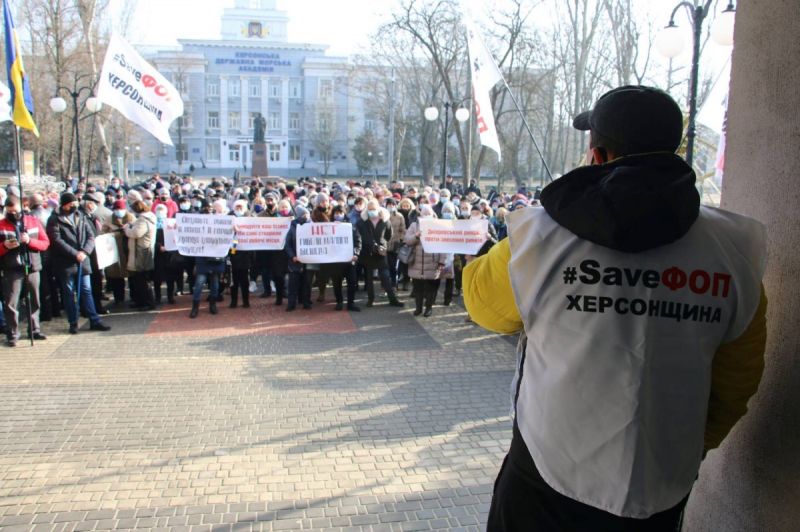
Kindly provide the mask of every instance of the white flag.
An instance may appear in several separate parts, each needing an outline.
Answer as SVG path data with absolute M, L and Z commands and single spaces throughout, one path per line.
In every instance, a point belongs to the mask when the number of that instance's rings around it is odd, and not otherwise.
M 0 122 L 11 121 L 12 119 L 10 112 L 10 90 L 4 83 L 0 82 Z
M 172 122 L 184 113 L 184 104 L 177 90 L 167 79 L 146 62 L 132 46 L 119 36 L 113 35 L 110 40 L 97 90 L 97 99 L 115 108 L 128 119 L 144 128 L 164 144 L 173 145 L 168 130 Z
M 495 151 L 500 159 L 501 151 L 491 104 L 490 91 L 497 82 L 503 80 L 503 76 L 470 17 L 465 12 L 463 19 L 466 28 L 468 49 L 471 69 L 473 96 L 475 107 L 475 113 L 481 144 Z

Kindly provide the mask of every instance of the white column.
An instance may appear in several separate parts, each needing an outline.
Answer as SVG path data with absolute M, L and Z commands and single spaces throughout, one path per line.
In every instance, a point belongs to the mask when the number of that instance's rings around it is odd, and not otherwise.
M 220 101 L 219 114 L 220 136 L 222 137 L 227 136 L 228 132 L 228 80 L 227 76 L 221 75 L 219 79 L 219 95 Z M 224 159 L 221 153 L 220 160 Z
M 281 111 L 281 135 L 284 137 L 288 137 L 289 98 L 289 80 L 286 76 L 281 79 L 282 86 Z
M 264 119 L 268 121 L 270 116 L 268 115 L 269 109 L 269 78 L 265 76 L 261 78 L 261 114 Z M 266 128 L 268 131 L 268 126 Z
M 249 118 L 248 112 L 249 96 L 249 80 L 244 76 L 240 76 L 241 110 L 240 115 L 241 123 L 241 127 L 239 128 L 243 135 L 247 136 L 248 132 Z

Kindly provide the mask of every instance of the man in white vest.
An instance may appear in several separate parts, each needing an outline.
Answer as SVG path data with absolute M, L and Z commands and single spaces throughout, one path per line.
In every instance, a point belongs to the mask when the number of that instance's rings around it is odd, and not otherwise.
M 495 484 L 487 530 L 620 531 L 679 531 L 683 510 L 705 453 L 718 446 L 747 408 L 762 376 L 766 335 L 766 302 L 760 282 L 765 268 L 765 228 L 757 221 L 722 210 L 701 206 L 694 171 L 675 153 L 682 139 L 683 119 L 678 105 L 664 91 L 644 86 L 624 86 L 603 94 L 593 109 L 574 117 L 575 128 L 590 131 L 589 165 L 571 171 L 541 191 L 541 208 L 524 208 L 507 216 L 509 237 L 464 269 L 465 304 L 474 321 L 488 329 L 507 334 L 521 331 L 514 391 L 514 429 L 510 448 Z

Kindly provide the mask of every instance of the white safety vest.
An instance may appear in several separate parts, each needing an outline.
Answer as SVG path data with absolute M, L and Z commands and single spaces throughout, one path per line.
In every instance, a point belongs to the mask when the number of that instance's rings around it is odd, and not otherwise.
M 568 497 L 619 516 L 643 518 L 675 506 L 687 495 L 696 477 L 701 459 L 710 391 L 712 359 L 719 346 L 740 336 L 752 320 L 760 299 L 760 284 L 765 266 L 765 229 L 758 221 L 717 209 L 701 207 L 700 215 L 687 234 L 674 243 L 639 253 L 621 252 L 586 241 L 556 223 L 542 208 L 521 209 L 508 217 L 511 258 L 508 272 L 527 338 L 516 412 L 518 428 L 543 479 L 556 491 Z

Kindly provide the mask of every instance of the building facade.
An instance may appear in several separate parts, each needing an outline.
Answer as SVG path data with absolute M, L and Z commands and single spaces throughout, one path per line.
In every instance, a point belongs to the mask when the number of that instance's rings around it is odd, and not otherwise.
M 236 0 L 235 6 L 224 10 L 221 22 L 221 38 L 216 40 L 179 40 L 180 49 L 159 51 L 147 57 L 182 93 L 185 106 L 184 116 L 174 122 L 170 131 L 175 147 L 164 146 L 142 130 L 138 130 L 139 159 L 134 169 L 143 173 L 176 171 L 184 174 L 192 169 L 199 175 L 230 175 L 237 171 L 242 175 L 251 175 L 254 122 L 260 114 L 266 121 L 265 137 L 270 174 L 288 177 L 315 175 L 357 175 L 357 168 L 351 154 L 350 142 L 365 126 L 364 99 L 348 87 L 348 59 L 341 57 L 328 57 L 324 45 L 288 42 L 286 13 L 276 9 L 275 0 Z

